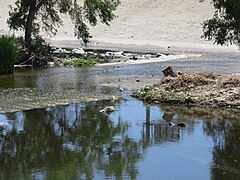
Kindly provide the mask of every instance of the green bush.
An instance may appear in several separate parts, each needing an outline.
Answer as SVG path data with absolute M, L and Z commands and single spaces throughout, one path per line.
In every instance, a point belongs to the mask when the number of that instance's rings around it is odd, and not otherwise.
M 2 35 L 4 36 L 0 36 L 0 74 L 5 74 L 14 72 L 13 71 L 13 66 L 18 57 L 18 47 L 16 42 L 14 38 L 15 37 L 8 36 Z
M 77 60 L 66 61 L 64 62 L 64 66 L 90 66 L 96 64 L 96 60 L 94 58 L 90 58 L 86 57 L 85 58 L 75 59 Z

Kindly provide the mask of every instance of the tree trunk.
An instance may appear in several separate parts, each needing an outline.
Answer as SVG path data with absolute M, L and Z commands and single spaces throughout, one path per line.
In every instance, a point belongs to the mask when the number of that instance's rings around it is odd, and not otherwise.
M 33 23 L 35 12 L 36 14 L 36 0 L 32 0 L 30 5 L 29 12 L 27 18 L 25 29 L 25 41 L 27 49 L 30 50 L 31 43 L 32 37 L 31 38 L 32 34 Z

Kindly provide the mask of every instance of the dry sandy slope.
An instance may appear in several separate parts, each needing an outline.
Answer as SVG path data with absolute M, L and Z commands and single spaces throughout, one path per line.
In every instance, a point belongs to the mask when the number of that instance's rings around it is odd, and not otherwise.
M 201 24 L 203 20 L 211 17 L 213 13 L 213 9 L 208 0 L 201 3 L 197 0 L 173 0 L 169 1 L 163 0 L 130 0 L 122 0 L 122 4 L 118 10 L 119 18 L 114 21 L 110 27 L 99 26 L 93 29 L 93 35 L 96 35 L 97 38 L 104 38 L 106 37 L 110 39 L 119 39 L 148 40 L 159 41 L 157 40 L 166 41 L 191 42 L 205 42 L 200 39 L 201 33 Z
M 203 2 L 199 2 L 199 0 L 141 0 L 122 0 L 122 2 L 116 13 L 119 17 L 113 21 L 109 27 L 105 25 L 99 25 L 91 29 L 91 33 L 93 36 L 93 42 L 89 47 L 97 48 L 112 47 L 116 46 L 119 49 L 124 46 L 132 46 L 141 45 L 145 47 L 151 45 L 156 49 L 160 48 L 162 50 L 171 44 L 172 50 L 180 50 L 181 49 L 193 51 L 201 51 L 218 50 L 237 51 L 236 47 L 223 48 L 210 45 L 211 43 L 207 42 L 200 38 L 202 33 L 201 23 L 212 16 L 214 11 L 213 7 L 210 3 L 210 0 L 204 0 Z M 65 25 L 59 29 L 59 32 L 55 38 L 49 38 L 54 44 L 68 46 L 66 45 L 79 46 L 79 41 L 73 37 L 73 28 L 70 19 L 63 15 L 64 23 Z M 0 31 L 2 28 L 5 32 L 7 28 L 6 22 L 8 15 L 8 5 L 13 4 L 14 0 L 0 0 Z

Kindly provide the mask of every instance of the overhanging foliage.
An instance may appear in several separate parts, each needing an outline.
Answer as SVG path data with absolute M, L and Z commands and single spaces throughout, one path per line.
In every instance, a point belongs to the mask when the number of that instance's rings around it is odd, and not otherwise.
M 89 37 L 90 37 L 88 25 L 95 26 L 98 21 L 105 24 L 109 25 L 110 21 L 116 17 L 113 12 L 117 7 L 120 3 L 120 0 L 85 0 L 81 1 L 73 0 L 17 0 L 14 7 L 10 6 L 9 18 L 7 22 L 11 30 L 21 30 L 25 32 L 25 41 L 28 47 L 30 47 L 32 35 L 37 36 L 41 30 L 45 32 L 50 35 L 55 35 L 59 27 L 63 25 L 63 21 L 61 19 L 60 14 L 68 14 L 71 18 L 74 25 L 74 31 L 76 36 L 85 44 L 89 42 Z
M 212 40 L 215 42 L 214 43 L 222 45 L 233 44 L 240 46 L 240 1 L 238 0 L 213 0 L 212 2 L 215 8 L 215 12 L 212 18 L 207 20 L 203 23 L 203 28 L 204 32 L 202 37 L 208 40 Z

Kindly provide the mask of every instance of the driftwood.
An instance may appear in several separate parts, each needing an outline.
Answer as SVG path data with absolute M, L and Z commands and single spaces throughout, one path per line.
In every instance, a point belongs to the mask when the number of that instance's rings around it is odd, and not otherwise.
M 33 62 L 36 57 L 35 56 L 34 54 L 33 56 L 32 56 L 25 61 L 17 65 L 14 65 L 14 68 L 22 68 L 29 67 L 33 67 Z M 30 61 L 31 61 L 31 66 L 30 64 L 26 64 Z
M 14 65 L 14 68 L 25 68 L 32 67 L 32 65 Z
M 175 74 L 171 66 L 169 66 L 162 71 L 165 77 L 169 76 L 173 77 L 177 77 L 177 76 L 176 72 Z
M 14 65 L 14 67 L 19 67 L 17 68 L 21 67 L 19 68 L 28 67 L 40 67 L 45 66 L 47 65 L 47 61 L 42 57 L 36 56 L 34 53 L 32 56 L 25 61 L 17 65 Z
M 30 61 L 32 61 L 37 57 L 34 55 L 30 57 L 30 58 L 23 62 L 18 65 L 23 65 Z

